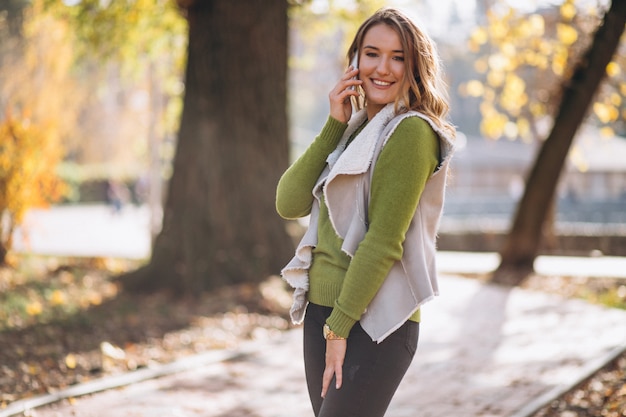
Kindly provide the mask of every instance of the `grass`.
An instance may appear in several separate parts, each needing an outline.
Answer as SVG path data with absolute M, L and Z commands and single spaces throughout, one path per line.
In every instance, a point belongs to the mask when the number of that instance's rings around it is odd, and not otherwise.
M 63 320 L 76 315 L 79 311 L 88 309 L 116 296 L 118 292 L 117 286 L 109 280 L 111 276 L 138 266 L 137 262 L 122 260 L 98 258 L 66 258 L 31 256 L 13 257 L 12 263 L 15 267 L 7 267 L 0 269 L 0 330 L 16 329 Z

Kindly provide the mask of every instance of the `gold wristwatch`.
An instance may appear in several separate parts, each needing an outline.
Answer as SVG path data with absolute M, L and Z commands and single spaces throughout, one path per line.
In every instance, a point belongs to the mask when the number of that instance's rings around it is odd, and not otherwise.
M 325 339 L 328 340 L 345 340 L 346 338 L 340 336 L 333 332 L 328 325 L 329 324 L 325 324 L 323 327 L 323 334 Z

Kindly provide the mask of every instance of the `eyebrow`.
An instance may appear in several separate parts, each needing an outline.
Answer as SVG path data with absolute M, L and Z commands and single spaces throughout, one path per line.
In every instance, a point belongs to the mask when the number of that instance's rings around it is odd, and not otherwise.
M 363 49 L 367 49 L 367 48 L 376 50 L 380 50 L 380 48 L 373 46 L 369 45 L 365 45 L 364 47 L 363 45 Z M 391 52 L 396 53 L 400 53 L 404 54 L 404 51 L 402 50 L 394 50 Z

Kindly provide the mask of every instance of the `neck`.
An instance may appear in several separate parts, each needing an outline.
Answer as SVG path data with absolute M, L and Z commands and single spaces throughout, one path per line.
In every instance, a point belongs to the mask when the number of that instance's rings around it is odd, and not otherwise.
M 372 120 L 381 109 L 385 107 L 384 105 L 370 104 L 371 105 L 366 105 L 366 109 L 367 115 L 368 120 Z

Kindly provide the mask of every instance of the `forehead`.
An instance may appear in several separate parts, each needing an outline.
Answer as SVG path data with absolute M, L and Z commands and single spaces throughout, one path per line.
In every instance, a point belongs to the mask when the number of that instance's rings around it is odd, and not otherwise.
M 363 39 L 363 47 L 373 47 L 381 49 L 403 50 L 400 38 L 396 31 L 388 25 L 383 23 L 378 23 L 367 30 Z

